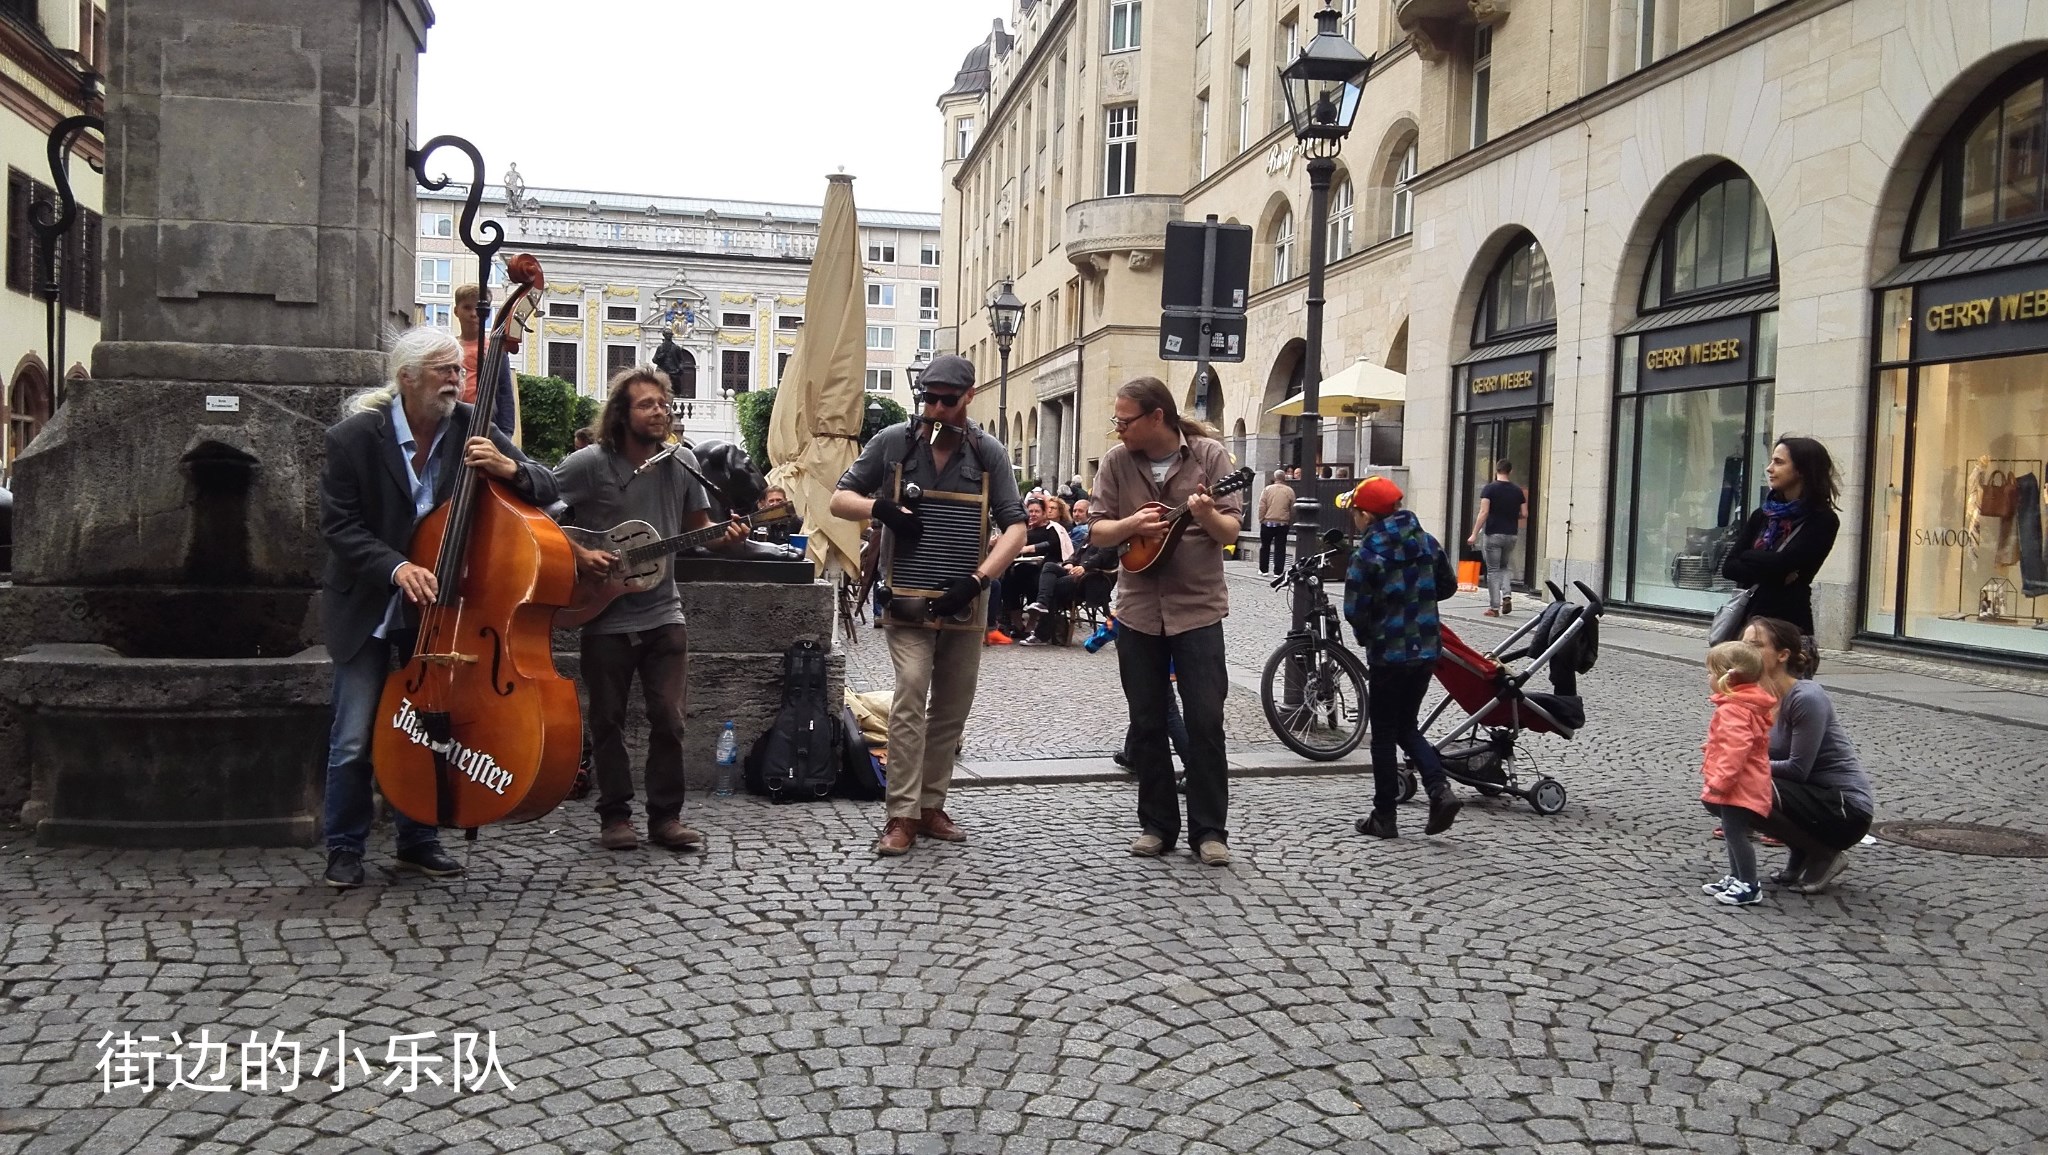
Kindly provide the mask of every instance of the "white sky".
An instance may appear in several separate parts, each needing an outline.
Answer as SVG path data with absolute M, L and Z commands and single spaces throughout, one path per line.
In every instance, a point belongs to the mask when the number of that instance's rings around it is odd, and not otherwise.
M 1007 0 L 454 0 L 431 0 L 436 18 L 421 65 L 417 143 L 448 132 L 476 143 L 494 183 L 514 161 L 529 186 L 810 204 L 822 203 L 828 173 L 842 169 L 855 176 L 855 201 L 865 208 L 937 212 L 941 201 L 942 128 L 935 105 L 967 54 L 1010 9 Z M 429 167 L 463 181 L 461 154 L 443 149 Z

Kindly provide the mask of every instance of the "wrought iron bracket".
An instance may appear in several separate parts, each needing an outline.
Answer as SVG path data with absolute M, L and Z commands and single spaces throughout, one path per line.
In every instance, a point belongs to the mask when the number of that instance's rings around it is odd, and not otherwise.
M 504 230 L 496 221 L 483 221 L 481 232 L 476 225 L 485 185 L 485 170 L 480 151 L 467 139 L 454 135 L 443 135 L 430 139 L 423 147 L 407 151 L 406 159 L 420 187 L 429 191 L 440 191 L 452 182 L 445 173 L 435 179 L 427 176 L 426 165 L 430 155 L 444 147 L 453 147 L 464 153 L 471 162 L 473 174 L 459 219 L 458 234 L 463 245 L 478 256 L 482 273 L 487 274 L 493 259 L 506 240 Z

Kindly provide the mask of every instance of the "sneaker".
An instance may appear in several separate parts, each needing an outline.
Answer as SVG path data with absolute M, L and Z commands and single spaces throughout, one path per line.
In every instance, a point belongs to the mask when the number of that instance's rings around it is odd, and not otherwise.
M 1495 618 L 1501 616 L 1501 612 L 1493 608 L 1488 608 L 1482 612 L 1482 617 Z
M 1025 646 L 1042 646 L 1051 644 L 1051 643 L 1034 635 L 1029 635 L 1017 640 L 1017 644 Z
M 1710 897 L 1717 897 L 1730 886 L 1738 884 L 1739 880 L 1730 874 L 1723 876 L 1719 879 L 1701 886 L 1702 893 Z
M 1824 893 L 1840 878 L 1847 868 L 1847 854 L 1838 852 L 1824 862 L 1818 862 L 1807 867 L 1803 879 L 1790 887 L 1798 893 L 1812 895 Z
M 323 879 L 330 885 L 338 889 L 354 888 L 364 884 L 365 874 L 362 862 L 363 856 L 361 852 L 338 848 L 330 851 L 328 864 Z
M 1012 645 L 1014 640 L 999 629 L 991 629 L 985 636 L 986 643 L 990 645 Z
M 602 826 L 599 841 L 601 848 L 620 851 L 637 849 L 639 841 L 636 831 L 629 820 L 619 820 L 606 823 Z
M 1502 599 L 1501 608 L 1501 616 L 1508 616 L 1512 611 L 1512 601 L 1511 596 L 1504 595 Z
M 1202 864 L 1209 866 L 1225 866 L 1231 862 L 1231 854 L 1227 844 L 1220 840 L 1210 839 L 1201 843 L 1197 853 Z
M 1435 835 L 1449 829 L 1462 808 L 1462 802 L 1447 792 L 1441 799 L 1431 799 L 1429 807 L 1428 816 L 1424 831 L 1425 835 Z
M 1398 838 L 1397 822 L 1394 814 L 1390 811 L 1375 810 L 1367 816 L 1358 820 L 1355 824 L 1355 829 L 1358 833 L 1386 839 Z
M 1025 606 L 1025 610 L 1030 613 L 1042 615 L 1050 612 L 1050 608 L 1040 602 L 1033 601 Z
M 455 877 L 464 874 L 463 867 L 445 852 L 439 844 L 435 842 L 398 851 L 395 857 L 399 868 L 416 872 L 435 878 Z
M 1147 832 L 1134 839 L 1129 846 L 1129 853 L 1134 856 L 1147 857 L 1159 857 L 1168 849 L 1165 840 L 1159 835 Z
M 1128 773 L 1136 773 L 1136 768 L 1125 750 L 1119 750 L 1111 756 L 1114 763 Z
M 1754 905 L 1762 901 L 1762 888 L 1759 884 L 1734 881 L 1714 896 L 1717 902 L 1727 905 L 1736 906 Z

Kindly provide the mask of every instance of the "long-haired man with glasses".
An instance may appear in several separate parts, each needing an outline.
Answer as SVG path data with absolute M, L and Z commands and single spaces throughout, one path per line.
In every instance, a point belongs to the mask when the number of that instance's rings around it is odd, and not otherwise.
M 981 492 L 987 497 L 990 516 L 1002 532 L 972 575 L 960 577 L 930 607 L 933 617 L 946 619 L 972 607 L 971 621 L 984 621 L 988 585 L 1014 561 L 1025 541 L 1025 514 L 1005 447 L 967 418 L 967 404 L 974 390 L 974 368 L 966 358 L 948 353 L 934 359 L 919 379 L 920 417 L 880 431 L 839 481 L 830 505 L 832 515 L 854 521 L 874 519 L 901 540 L 915 541 L 922 529 L 916 510 L 880 494 L 894 479 L 895 467 L 901 464 L 903 483 L 936 492 Z M 972 707 L 984 639 L 981 631 L 936 629 L 883 618 L 897 682 L 888 721 L 889 766 L 886 823 L 874 850 L 883 857 L 907 854 L 919 836 L 959 843 L 967 838 L 944 809 L 966 719 Z
M 1091 514 L 1091 543 L 1101 546 L 1164 538 L 1170 526 L 1149 503 L 1186 504 L 1193 522 L 1172 554 L 1141 573 L 1126 572 L 1119 578 L 1116 605 L 1119 671 L 1131 715 L 1128 748 L 1138 774 L 1140 835 L 1130 844 L 1131 854 L 1156 858 L 1174 846 L 1180 830 L 1180 809 L 1168 747 L 1168 702 L 1177 685 L 1190 740 L 1185 750 L 1188 841 L 1205 865 L 1228 864 L 1227 787 L 1222 711 L 1228 684 L 1221 621 L 1229 612 L 1221 548 L 1240 533 L 1243 502 L 1237 494 L 1212 499 L 1208 489 L 1233 471 L 1230 456 L 1209 426 L 1181 416 L 1168 388 L 1157 378 L 1140 377 L 1123 386 L 1115 396 L 1113 425 L 1121 441 L 1101 458 Z

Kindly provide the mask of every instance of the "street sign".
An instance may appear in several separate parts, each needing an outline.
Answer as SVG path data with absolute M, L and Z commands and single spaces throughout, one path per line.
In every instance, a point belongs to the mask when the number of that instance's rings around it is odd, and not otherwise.
M 1204 319 L 1194 310 L 1183 311 L 1175 310 L 1162 315 L 1160 327 L 1160 357 L 1164 360 L 1242 362 L 1245 358 L 1246 318 L 1242 315 L 1213 318 L 1207 321 L 1208 330 L 1206 347 L 1204 343 Z
M 1168 222 L 1162 285 L 1159 357 L 1164 360 L 1241 362 L 1245 359 L 1246 305 L 1253 231 L 1247 226 L 1223 224 L 1212 214 L 1203 222 Z

